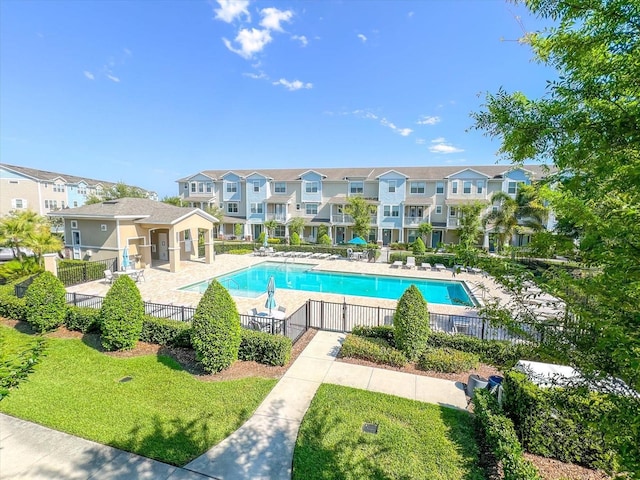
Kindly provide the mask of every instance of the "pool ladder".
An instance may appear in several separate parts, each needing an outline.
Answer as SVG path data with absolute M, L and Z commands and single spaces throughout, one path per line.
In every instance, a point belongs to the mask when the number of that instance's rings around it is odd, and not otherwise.
M 234 285 L 235 283 L 235 288 L 236 290 L 240 290 L 240 287 L 237 281 L 236 281 L 232 278 L 230 278 L 225 280 L 222 282 L 227 284 L 226 286 L 227 290 L 229 290 L 231 289 L 229 285 L 229 284 L 231 281 Z

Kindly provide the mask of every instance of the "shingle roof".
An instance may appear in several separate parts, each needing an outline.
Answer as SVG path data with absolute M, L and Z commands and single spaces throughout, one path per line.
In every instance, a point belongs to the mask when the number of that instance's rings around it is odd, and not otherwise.
M 279 181 L 293 181 L 300 180 L 300 175 L 309 171 L 314 171 L 327 176 L 322 181 L 345 181 L 349 178 L 356 178 L 374 181 L 378 176 L 393 170 L 405 175 L 412 180 L 439 180 L 469 168 L 485 174 L 490 178 L 499 178 L 514 167 L 507 165 L 487 165 L 483 166 L 473 165 L 466 166 L 441 166 L 401 167 L 397 166 L 389 167 L 327 168 L 271 169 L 252 169 L 242 170 L 234 169 L 233 172 L 244 177 L 256 172 Z M 532 172 L 535 180 L 546 176 L 546 166 L 536 164 L 522 165 L 523 169 Z M 199 172 L 217 180 L 230 170 L 207 170 Z M 177 180 L 181 182 L 188 181 L 193 175 Z
M 91 186 L 99 184 L 108 187 L 115 185 L 115 183 L 111 182 L 93 179 L 66 174 L 47 171 L 20 166 L 11 165 L 4 163 L 0 163 L 0 166 L 31 177 L 43 181 L 53 182 L 57 178 L 63 178 L 67 183 L 74 184 L 80 183 L 82 181 Z
M 66 218 L 84 218 L 88 217 L 109 218 L 133 218 L 138 223 L 171 224 L 180 219 L 195 213 L 212 218 L 210 215 L 199 209 L 188 207 L 180 207 L 144 198 L 123 198 L 94 204 L 86 205 L 80 207 L 56 211 L 54 215 Z

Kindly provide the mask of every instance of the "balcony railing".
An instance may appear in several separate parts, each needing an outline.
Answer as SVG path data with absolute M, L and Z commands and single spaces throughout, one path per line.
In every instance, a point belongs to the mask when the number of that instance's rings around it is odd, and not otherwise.
M 343 214 L 335 214 L 331 216 L 332 220 L 332 224 L 353 224 L 354 222 L 353 218 L 351 215 Z
M 404 225 L 407 226 L 417 226 L 424 222 L 428 220 L 424 217 L 420 216 L 405 216 L 404 219 Z
M 266 219 L 269 220 L 274 220 L 278 222 L 285 223 L 286 223 L 287 218 L 287 214 L 273 213 L 267 213 L 266 215 Z

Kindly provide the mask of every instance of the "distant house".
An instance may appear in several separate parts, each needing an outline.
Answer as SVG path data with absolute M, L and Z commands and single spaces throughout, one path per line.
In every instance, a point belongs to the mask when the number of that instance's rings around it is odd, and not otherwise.
M 83 206 L 88 196 L 98 195 L 103 191 L 116 185 L 115 183 L 25 167 L 0 163 L 0 216 L 6 215 L 11 211 L 17 211 L 30 209 L 41 215 L 67 208 Z M 157 200 L 157 194 L 153 192 L 146 192 L 148 198 Z
M 199 208 L 179 207 L 148 199 L 134 198 L 123 198 L 59 211 L 49 215 L 62 217 L 64 221 L 65 257 L 76 259 L 110 259 L 117 258 L 119 266 L 125 249 L 137 268 L 147 268 L 151 266 L 163 264 L 169 266 L 171 273 L 179 270 L 181 261 L 196 260 L 199 255 L 199 239 L 203 240 L 204 252 L 200 251 L 206 263 L 213 263 L 213 238 L 212 231 L 218 220 Z

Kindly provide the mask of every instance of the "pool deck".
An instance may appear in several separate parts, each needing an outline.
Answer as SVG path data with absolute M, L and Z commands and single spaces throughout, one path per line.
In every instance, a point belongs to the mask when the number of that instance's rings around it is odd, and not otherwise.
M 261 257 L 246 255 L 218 254 L 213 264 L 209 265 L 196 261 L 182 262 L 180 272 L 170 273 L 167 266 L 152 267 L 145 270 L 145 280 L 137 283 L 143 300 L 157 303 L 190 306 L 197 306 L 202 294 L 178 290 L 178 288 L 267 261 L 312 264 L 319 270 L 334 272 L 408 277 L 426 279 L 463 281 L 481 304 L 484 296 L 489 297 L 507 298 L 492 278 L 477 274 L 459 273 L 454 276 L 451 270 L 440 271 L 399 268 L 392 268 L 388 263 L 369 263 L 364 261 L 303 259 L 299 258 Z M 281 289 L 276 286 L 276 298 L 278 305 L 286 307 L 287 312 L 293 312 L 310 299 L 341 303 L 345 301 L 349 304 L 395 308 L 398 301 L 386 299 Z M 75 292 L 92 295 L 105 296 L 110 286 L 101 280 L 66 288 L 68 292 Z M 429 303 L 429 312 L 473 316 L 477 310 L 470 307 Z M 265 309 L 266 293 L 257 298 L 233 297 L 239 312 L 243 313 L 252 308 L 257 308 L 259 312 Z

